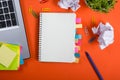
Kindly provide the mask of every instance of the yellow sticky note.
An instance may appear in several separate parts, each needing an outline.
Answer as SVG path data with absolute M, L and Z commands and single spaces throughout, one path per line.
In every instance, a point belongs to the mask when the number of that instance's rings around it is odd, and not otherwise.
M 79 58 L 75 58 L 75 63 L 79 63 Z
M 78 39 L 75 39 L 75 43 L 78 43 Z
M 76 28 L 82 28 L 82 24 L 76 24 Z
M 9 67 L 12 62 L 14 59 L 16 55 L 16 53 L 3 44 L 2 46 L 1 44 L 0 51 L 0 64 L 4 65 L 5 67 Z
M 79 49 L 77 50 L 80 50 L 80 46 L 76 46 L 75 47 Z

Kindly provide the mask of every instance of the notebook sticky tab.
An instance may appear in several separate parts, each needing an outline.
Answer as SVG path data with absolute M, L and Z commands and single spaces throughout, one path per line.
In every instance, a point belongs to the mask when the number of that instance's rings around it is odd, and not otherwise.
M 82 28 L 82 24 L 76 24 L 76 28 Z

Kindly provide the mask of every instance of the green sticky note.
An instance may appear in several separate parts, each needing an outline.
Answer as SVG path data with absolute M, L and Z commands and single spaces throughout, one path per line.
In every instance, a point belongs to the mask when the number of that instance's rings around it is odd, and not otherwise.
M 10 65 L 6 67 L 5 65 L 1 64 L 0 65 L 0 70 L 18 70 L 20 63 L 20 46 L 18 45 L 10 44 L 4 43 L 0 43 L 1 47 L 5 48 L 4 47 L 10 48 L 8 49 L 15 53 L 15 56 Z M 4 45 L 4 46 L 3 47 L 3 45 Z

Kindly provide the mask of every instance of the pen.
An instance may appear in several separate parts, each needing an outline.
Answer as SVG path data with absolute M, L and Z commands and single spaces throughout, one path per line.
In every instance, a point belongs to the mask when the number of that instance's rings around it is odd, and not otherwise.
M 90 63 L 97 75 L 99 79 L 99 80 L 103 80 L 102 76 L 101 75 L 93 61 L 88 52 L 85 52 L 86 56 Z

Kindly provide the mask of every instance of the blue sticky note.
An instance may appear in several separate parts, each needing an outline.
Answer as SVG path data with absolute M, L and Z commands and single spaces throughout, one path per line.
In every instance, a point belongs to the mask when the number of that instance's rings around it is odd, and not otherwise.
M 74 54 L 76 58 L 79 58 L 80 56 L 80 54 L 78 53 L 76 53 Z
M 77 34 L 75 35 L 75 39 L 81 39 L 83 37 L 81 35 Z
M 23 65 L 24 64 L 24 60 L 21 54 L 20 57 L 20 65 Z

